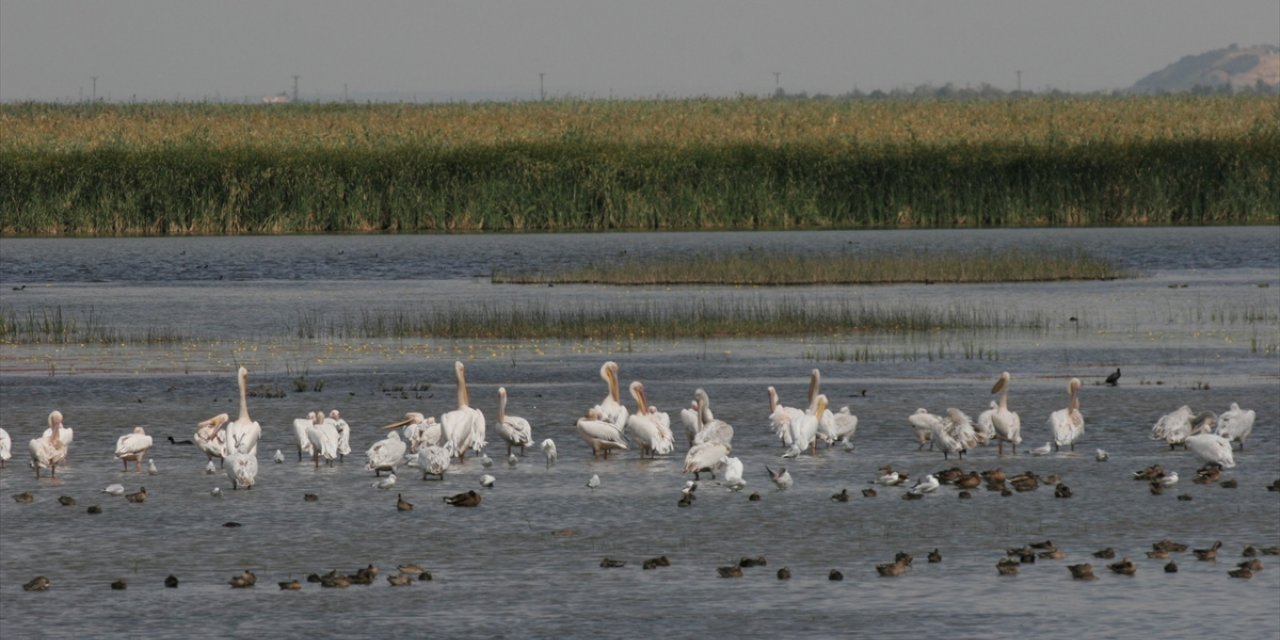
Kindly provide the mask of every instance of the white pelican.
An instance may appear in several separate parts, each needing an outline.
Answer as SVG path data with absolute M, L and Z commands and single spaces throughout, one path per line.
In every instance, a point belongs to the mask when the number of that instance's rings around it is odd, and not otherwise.
M 586 484 L 588 488 L 593 490 L 599 487 L 601 483 L 600 479 L 598 474 L 593 474 Z
M 388 476 L 374 482 L 371 486 L 378 489 L 387 490 L 395 486 L 397 479 L 396 475 L 393 470 Z
M 858 421 L 857 416 L 852 414 L 849 406 L 844 406 L 833 414 L 829 411 L 825 412 L 831 416 L 830 423 L 827 428 L 827 432 L 833 439 L 830 444 L 843 441 L 847 449 L 851 448 L 851 441 L 856 432 Z
M 992 422 L 992 416 L 998 407 L 998 403 L 994 400 L 990 402 L 989 408 L 981 412 L 974 423 L 975 432 L 978 434 L 980 441 L 984 444 L 995 438 L 995 431 Z
M 826 411 L 827 403 L 827 397 L 823 394 L 818 394 L 814 399 L 808 411 L 798 420 L 793 420 L 790 424 L 790 447 L 783 455 L 783 457 L 795 457 L 808 448 L 812 455 L 816 455 L 816 443 L 821 417 Z
M 1003 372 L 992 389 L 992 393 L 1001 392 L 999 402 L 991 416 L 991 425 L 998 443 L 998 455 L 1003 455 L 1003 442 L 1009 442 L 1012 446 L 1012 450 L 1015 455 L 1017 447 L 1022 441 L 1020 433 L 1020 418 L 1018 414 L 1008 409 L 1007 400 L 1010 377 L 1009 372 Z
M 296 441 L 298 461 L 301 461 L 304 453 L 309 457 L 314 457 L 314 451 L 306 431 L 315 423 L 316 419 L 315 412 L 309 412 L 305 418 L 297 418 L 293 420 L 293 429 Z
M 668 419 L 665 424 L 650 412 L 642 382 L 634 381 L 628 388 L 637 405 L 637 410 L 626 419 L 626 431 L 630 433 L 631 441 L 638 446 L 641 459 L 648 452 L 651 458 L 659 454 L 668 454 L 674 450 L 674 442 Z
M 65 448 L 69 448 L 74 439 L 74 429 L 63 424 L 59 430 L 59 439 Z M 49 437 L 52 429 L 51 427 L 47 427 L 45 431 L 43 432 L 42 437 Z
M 485 488 L 493 488 L 496 482 L 496 478 L 489 474 L 485 474 L 481 476 L 480 482 L 481 486 Z
M 508 397 L 505 387 L 498 388 L 499 404 L 497 418 L 497 432 L 507 443 L 509 455 L 514 447 L 519 447 L 522 457 L 526 446 L 531 446 L 533 442 L 530 423 L 524 418 L 505 414 Z
M 1180 445 L 1184 445 L 1186 438 L 1193 434 L 1191 421 L 1195 414 L 1189 406 L 1183 405 L 1176 410 L 1161 417 L 1154 425 L 1151 430 L 1150 436 L 1151 440 L 1162 440 L 1168 443 L 1171 450 Z
M 935 491 L 940 486 L 940 482 L 934 475 L 930 474 L 919 480 L 913 485 L 909 492 L 918 495 Z
M 124 489 L 123 485 L 119 484 L 111 484 L 100 491 L 106 493 L 113 496 L 120 496 L 124 494 Z
M 434 417 L 426 416 L 418 412 L 407 412 L 403 420 L 387 425 L 384 429 L 393 429 L 402 427 L 401 438 L 407 445 L 409 454 L 417 453 L 424 446 L 441 444 L 443 437 L 442 427 Z
M 726 422 L 715 418 L 712 412 L 709 397 L 705 390 L 700 388 L 695 391 L 695 397 L 698 407 L 699 429 L 694 441 L 694 445 L 706 442 L 716 442 L 731 448 L 734 432 L 733 427 Z
M 428 475 L 434 475 L 443 480 L 445 474 L 450 467 L 453 456 L 453 444 L 448 442 L 443 445 L 430 445 L 422 447 L 417 453 L 418 465 L 422 473 L 422 479 L 426 480 Z
M 604 415 L 597 406 L 587 410 L 586 416 L 577 420 L 576 425 L 577 431 L 580 436 L 592 449 L 593 457 L 597 457 L 602 451 L 606 460 L 611 449 L 628 449 L 622 430 L 617 427 L 611 422 L 604 419 Z
M 1240 442 L 1240 449 L 1243 450 L 1246 440 L 1251 433 L 1256 416 L 1255 410 L 1242 410 L 1237 403 L 1231 402 L 1229 410 L 1219 415 L 1218 420 L 1217 434 L 1230 440 Z
M 224 457 L 226 435 L 221 426 L 229 420 L 229 415 L 223 413 L 198 423 L 194 438 L 197 445 L 207 456 L 210 464 L 215 457 L 222 465 Z
M 344 461 L 346 455 L 351 454 L 350 443 L 350 428 L 348 423 L 342 418 L 340 412 L 336 409 L 332 409 L 329 415 L 329 419 L 334 422 L 334 427 L 339 435 L 337 450 L 340 462 Z
M 835 432 L 836 428 L 834 420 L 834 414 L 827 408 L 817 414 L 818 424 L 814 445 L 816 447 L 817 440 L 821 440 L 829 445 L 833 444 L 838 438 Z M 821 375 L 819 369 L 815 368 L 810 371 L 810 384 L 808 394 L 809 410 L 812 410 L 816 398 L 821 392 Z
M 247 406 L 247 385 L 248 373 L 246 367 L 239 367 L 238 372 L 238 378 L 240 399 L 240 411 L 238 419 L 225 425 L 226 432 L 225 455 L 235 452 L 243 453 L 256 457 L 258 442 L 261 436 L 261 426 L 250 418 Z M 256 475 L 256 460 L 253 468 Z
M 739 491 L 746 486 L 746 482 L 743 477 L 744 467 L 739 458 L 735 457 L 722 457 L 719 464 L 724 468 L 723 479 L 723 485 L 733 491 Z
M 238 452 L 234 452 L 226 456 L 227 465 L 226 470 L 227 476 L 232 480 L 233 490 L 241 488 L 251 489 L 255 482 L 258 469 L 258 463 L 255 455 Z
M 599 376 L 607 382 L 608 394 L 595 408 L 600 411 L 601 419 L 610 423 L 621 433 L 624 429 L 627 421 L 628 413 L 626 408 L 621 402 L 618 373 L 619 367 L 616 362 L 608 361 L 602 365 Z
M 1188 437 L 1185 444 L 1188 450 L 1202 463 L 1213 463 L 1225 468 L 1233 468 L 1235 465 L 1232 446 L 1230 440 L 1217 434 L 1205 432 Z
M 36 473 L 36 478 L 40 479 L 40 468 L 49 468 L 51 477 L 56 477 L 56 466 L 65 461 L 67 454 L 67 446 L 60 437 L 60 432 L 62 428 L 63 417 L 61 413 L 55 410 L 49 414 L 48 419 L 49 427 L 41 437 L 30 441 L 29 446 L 32 463 Z
M 946 417 L 932 425 L 932 440 L 944 453 L 944 459 L 949 458 L 949 453 L 957 453 L 962 459 L 965 452 L 977 446 L 978 440 L 970 418 L 957 408 L 948 408 Z
M 398 431 L 391 430 L 385 438 L 374 443 L 366 452 L 367 460 L 366 469 L 375 471 L 375 475 L 380 476 L 382 470 L 394 471 L 403 461 L 406 451 L 406 444 L 401 440 Z M 395 427 L 387 427 L 392 430 Z
M 681 409 L 680 414 L 681 421 L 686 428 L 687 444 L 691 447 L 699 430 L 700 422 L 697 399 L 691 401 L 689 408 Z
M 716 467 L 720 464 L 720 460 L 728 456 L 732 449 L 728 445 L 718 442 L 705 442 L 692 446 L 686 455 L 683 469 L 683 473 L 695 473 L 695 479 L 700 479 L 700 472 L 710 472 L 714 478 Z
M 11 457 L 11 449 L 12 443 L 11 438 L 7 431 L 0 427 L 0 469 L 4 466 Z
M 337 457 L 337 450 L 339 438 L 335 422 L 326 418 L 323 412 L 313 412 L 314 422 L 307 428 L 307 436 L 311 446 L 314 468 L 318 468 L 320 459 L 323 458 L 329 467 Z
M 273 457 L 273 461 L 278 464 L 285 462 L 285 457 L 283 453 L 280 449 L 277 449 Z
M 546 459 L 546 467 L 548 468 L 556 463 L 558 456 L 556 446 L 552 439 L 548 438 L 543 441 L 540 446 Z
M 446 413 L 441 418 L 442 433 L 445 440 L 453 443 L 455 453 L 461 462 L 465 457 L 466 451 L 470 449 L 479 452 L 487 444 L 485 440 L 485 421 L 482 412 L 470 406 L 465 377 L 465 368 L 462 362 L 455 361 L 454 366 L 457 385 L 457 409 Z
M 1081 385 L 1079 378 L 1073 378 L 1068 382 L 1069 404 L 1067 408 L 1058 410 L 1052 413 L 1048 421 L 1054 440 L 1055 449 L 1059 449 L 1063 446 L 1069 446 L 1073 451 L 1075 444 L 1083 434 L 1085 425 L 1083 416 L 1079 410 L 1080 406 L 1078 395 Z
M 937 415 L 929 413 L 926 408 L 918 408 L 916 412 L 908 417 L 910 423 L 915 437 L 918 441 L 919 445 L 917 450 L 921 450 L 927 442 L 930 446 L 930 451 L 934 447 L 932 439 L 935 426 L 940 426 L 942 422 L 942 418 Z
M 782 468 L 776 473 L 766 466 L 766 470 L 769 475 L 771 480 L 779 490 L 787 490 L 793 486 L 793 478 L 786 468 Z
M 769 385 L 768 390 L 770 413 L 769 419 L 771 428 L 777 437 L 782 440 L 784 445 L 790 447 L 791 443 L 790 425 L 792 421 L 800 419 L 804 414 L 803 410 L 796 408 L 783 406 L 779 401 L 775 387 Z

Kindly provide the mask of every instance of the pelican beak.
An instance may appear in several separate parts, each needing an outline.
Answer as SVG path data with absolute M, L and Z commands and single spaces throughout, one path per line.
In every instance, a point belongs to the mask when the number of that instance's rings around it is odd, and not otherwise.
M 993 394 L 997 393 L 1003 389 L 1005 385 L 1005 380 L 1002 376 L 1002 378 L 998 379 L 991 391 L 992 395 Z
M 408 418 L 385 426 L 382 429 L 389 430 L 401 427 L 406 425 L 412 422 L 412 418 Z

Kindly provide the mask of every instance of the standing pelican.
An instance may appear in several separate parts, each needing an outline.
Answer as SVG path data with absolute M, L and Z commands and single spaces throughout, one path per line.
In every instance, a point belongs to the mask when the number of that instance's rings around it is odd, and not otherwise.
M 744 469 L 743 463 L 738 457 L 721 457 L 720 464 L 724 469 L 723 478 L 723 485 L 733 491 L 739 491 L 745 487 L 746 482 L 743 477 Z
M 32 463 L 38 481 L 41 468 L 49 468 L 51 477 L 56 477 L 56 466 L 65 461 L 67 454 L 67 446 L 60 437 L 60 432 L 62 428 L 63 417 L 61 413 L 55 410 L 48 415 L 48 422 L 49 426 L 44 435 L 30 441 L 29 446 Z
M 210 464 L 215 457 L 221 465 L 224 460 L 226 434 L 221 428 L 229 419 L 228 414 L 222 413 L 199 423 L 194 438 L 197 445 L 207 456 Z
M 824 442 L 829 446 L 840 438 L 836 433 L 837 429 L 833 413 L 827 408 L 817 414 L 818 422 L 814 445 L 815 449 L 818 439 Z M 810 383 L 808 395 L 811 411 L 816 398 L 821 392 L 821 375 L 819 369 L 815 368 L 810 371 Z
M 917 450 L 921 450 L 927 442 L 930 446 L 931 451 L 934 447 L 932 440 L 933 434 L 936 426 L 940 426 L 942 422 L 941 416 L 929 413 L 927 409 L 923 408 L 918 408 L 916 412 L 907 417 L 912 427 L 913 433 L 919 444 Z
M 556 446 L 552 439 L 548 438 L 543 441 L 540 446 L 546 459 L 546 467 L 549 468 L 555 464 L 558 458 Z
M 1020 433 L 1020 418 L 1018 414 L 1008 409 L 1007 399 L 1010 376 L 1009 372 L 1003 372 L 993 387 L 991 393 L 1001 392 L 998 404 L 991 415 L 991 424 L 998 442 L 998 455 L 1003 455 L 1003 442 L 1009 442 L 1012 446 L 1012 450 L 1016 455 L 1016 448 L 1022 441 Z
M 607 384 L 608 394 L 595 408 L 600 411 L 601 419 L 610 423 L 620 432 L 624 431 L 628 415 L 627 409 L 621 402 L 618 373 L 619 367 L 617 363 L 612 361 L 606 361 L 600 369 L 600 376 Z
M 851 448 L 851 441 L 856 432 L 858 421 L 858 417 L 852 414 L 849 406 L 844 406 L 833 414 L 829 411 L 826 413 L 832 417 L 826 433 L 833 439 L 829 444 L 837 442 L 843 442 L 847 448 Z
M 795 457 L 808 448 L 812 455 L 816 455 L 816 446 L 817 436 L 820 426 L 821 417 L 826 411 L 828 399 L 824 394 L 818 394 L 814 399 L 809 409 L 799 420 L 795 420 L 790 423 L 791 445 L 782 457 Z
M 434 418 L 418 412 L 407 412 L 403 420 L 387 425 L 386 429 L 402 428 L 400 439 L 406 443 L 410 454 L 416 453 L 424 446 L 440 444 L 443 437 L 442 427 Z
M 455 361 L 454 366 L 457 385 L 457 409 L 443 414 L 441 420 L 443 436 L 446 441 L 453 443 L 455 453 L 460 461 L 464 460 L 467 449 L 480 452 L 486 444 L 485 438 L 485 421 L 482 412 L 470 406 L 465 376 L 465 368 L 462 362 Z
M 998 407 L 998 403 L 994 400 L 990 402 L 989 408 L 980 413 L 974 424 L 975 431 L 978 435 L 979 439 L 982 444 L 986 444 L 992 439 L 996 438 L 994 426 L 992 423 L 992 416 Z
M 932 439 L 944 453 L 944 459 L 948 459 L 950 453 L 957 453 L 962 459 L 965 452 L 977 446 L 977 437 L 970 418 L 957 408 L 948 408 L 946 417 L 932 425 Z
M 320 459 L 323 458 L 328 466 L 332 466 L 333 461 L 337 458 L 337 450 L 339 439 L 335 421 L 326 419 L 323 412 L 316 411 L 312 413 L 313 423 L 307 428 L 306 433 L 312 452 L 314 468 L 318 468 Z
M 1232 446 L 1230 440 L 1214 433 L 1204 432 L 1188 437 L 1186 443 L 1187 449 L 1202 463 L 1211 463 L 1216 464 L 1223 468 L 1233 468 L 1235 465 Z
M 777 437 L 782 440 L 784 445 L 790 447 L 791 443 L 791 437 L 790 426 L 792 421 L 800 419 L 804 414 L 803 410 L 791 407 L 786 407 L 781 404 L 775 387 L 769 385 L 767 389 L 769 400 L 770 413 L 769 418 L 771 428 Z
M 1192 420 L 1194 413 L 1189 406 L 1183 405 L 1176 410 L 1161 417 L 1152 427 L 1150 436 L 1151 440 L 1163 440 L 1168 443 L 1171 450 L 1180 445 L 1185 446 L 1185 440 L 1193 434 L 1192 425 Z
M 241 452 L 233 452 L 226 456 L 226 460 L 229 464 L 226 470 L 227 475 L 232 481 L 233 491 L 240 488 L 251 489 L 255 482 L 258 469 L 258 463 L 255 455 Z
M 233 422 L 227 424 L 225 428 L 226 432 L 225 455 L 235 452 L 243 453 L 256 457 L 258 442 L 261 436 L 261 426 L 250 418 L 247 406 L 247 385 L 248 373 L 246 367 L 240 367 L 237 374 L 239 387 L 240 407 L 239 417 Z
M 383 470 L 394 471 L 403 461 L 406 450 L 406 444 L 401 440 L 398 431 L 391 430 L 385 438 L 374 443 L 366 452 L 367 460 L 366 469 L 375 471 L 375 476 L 380 476 Z M 394 429 L 397 425 L 390 425 L 386 429 Z
M 428 475 L 434 475 L 443 480 L 445 474 L 451 465 L 453 454 L 452 442 L 447 442 L 443 445 L 427 445 L 418 450 L 418 465 L 422 473 L 422 479 L 426 480 Z
M 519 447 L 523 457 L 525 447 L 533 444 L 530 425 L 528 421 L 521 417 L 506 414 L 506 407 L 508 398 L 506 388 L 501 386 L 498 390 L 499 402 L 497 419 L 498 421 L 497 430 L 500 436 L 507 442 L 509 456 L 513 447 Z
M 699 430 L 694 440 L 695 444 L 707 442 L 717 442 L 731 448 L 734 432 L 733 427 L 726 422 L 716 418 L 712 412 L 709 397 L 706 391 L 700 388 L 695 391 L 695 397 L 698 407 Z
M 1052 413 L 1048 422 L 1054 437 L 1055 450 L 1063 446 L 1069 446 L 1074 451 L 1074 445 L 1083 434 L 1085 425 L 1083 416 L 1079 410 L 1080 406 L 1078 395 L 1081 385 L 1079 378 L 1073 378 L 1068 382 L 1069 404 L 1067 408 L 1058 410 Z
M 345 455 L 351 454 L 350 443 L 350 428 L 348 423 L 342 418 L 340 412 L 336 409 L 332 409 L 329 415 L 329 419 L 333 421 L 336 430 L 339 436 L 337 450 L 340 462 L 344 461 Z
M 74 439 L 74 429 L 63 424 L 59 430 L 58 438 L 65 448 L 69 448 Z M 49 437 L 53 427 L 49 427 L 43 432 L 42 437 Z
M 611 449 L 628 449 L 622 430 L 606 419 L 599 407 L 593 407 L 587 411 L 586 416 L 578 419 L 576 423 L 576 428 L 579 435 L 592 449 L 593 457 L 598 457 L 602 451 L 606 460 Z
M 313 457 L 314 450 L 307 434 L 307 430 L 315 423 L 316 419 L 315 412 L 309 412 L 305 418 L 297 418 L 293 420 L 293 429 L 296 441 L 298 461 L 301 461 L 304 453 L 309 457 Z
M 11 451 L 12 443 L 10 435 L 2 428 L 0 428 L 0 468 L 3 468 L 7 462 L 11 457 Z
M 152 437 L 145 434 L 143 427 L 138 426 L 130 433 L 118 438 L 114 455 L 123 462 L 126 471 L 128 461 L 135 461 L 136 471 L 141 471 L 141 463 L 147 451 L 152 445 Z
M 1229 410 L 1219 415 L 1218 420 L 1217 435 L 1224 437 L 1231 441 L 1240 441 L 1240 449 L 1243 450 L 1246 440 L 1251 433 L 1256 416 L 1255 410 L 1242 410 L 1237 403 L 1231 402 Z
M 633 381 L 629 387 L 630 392 L 637 404 L 637 410 L 627 418 L 626 429 L 631 435 L 631 439 L 639 448 L 642 459 L 647 451 L 651 457 L 660 454 L 668 454 L 674 450 L 674 442 L 668 419 L 665 424 L 654 414 L 650 413 L 643 385 L 640 381 Z
M 690 447 L 693 445 L 700 426 L 700 421 L 697 402 L 696 399 L 691 401 L 689 408 L 681 409 L 680 414 L 681 421 L 684 425 L 686 429 L 687 443 Z
M 731 447 L 721 442 L 703 442 L 693 446 L 687 452 L 683 469 L 683 473 L 695 473 L 695 479 L 700 479 L 700 472 L 710 472 L 714 478 L 716 469 L 722 459 L 728 456 L 731 451 Z

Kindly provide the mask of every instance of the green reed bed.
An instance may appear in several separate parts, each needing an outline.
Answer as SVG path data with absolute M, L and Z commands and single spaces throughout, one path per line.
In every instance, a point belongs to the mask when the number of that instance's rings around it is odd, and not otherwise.
M 880 251 L 851 253 L 828 253 L 807 255 L 797 252 L 751 251 L 712 253 L 679 259 L 653 258 L 604 262 L 554 273 L 520 273 L 494 272 L 491 278 L 494 283 L 528 284 L 692 285 L 699 284 L 781 286 L 808 285 L 917 283 L 978 283 L 1077 280 L 1104 280 L 1133 276 L 1110 261 L 1078 249 L 1038 248 L 975 252 L 927 248 L 910 253 Z
M 60 307 L 29 309 L 23 314 L 11 309 L 0 308 L 0 343 L 9 344 L 168 344 L 184 342 L 188 339 L 175 330 L 159 327 L 146 327 L 130 331 L 121 330 L 108 324 L 101 315 L 91 308 L 76 316 L 66 313 Z
M 292 105 L 282 109 L 246 105 L 0 106 L 0 235 L 93 235 L 661 229 L 769 229 L 847 227 L 949 227 L 1253 223 L 1280 222 L 1280 185 L 1274 159 L 1280 155 L 1280 120 L 1274 98 L 1154 97 L 1125 99 L 1042 99 L 978 102 L 880 102 L 714 100 L 405 106 Z

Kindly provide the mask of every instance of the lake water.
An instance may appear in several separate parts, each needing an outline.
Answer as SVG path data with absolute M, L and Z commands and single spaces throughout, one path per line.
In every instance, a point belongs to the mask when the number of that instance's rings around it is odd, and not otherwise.
M 0 240 L 0 307 L 13 314 L 52 309 L 126 330 L 171 327 L 190 339 L 175 345 L 0 345 L 0 424 L 14 437 L 14 458 L 0 475 L 0 637 L 189 637 L 193 631 L 299 638 L 324 634 L 537 637 L 661 636 L 920 637 L 1060 638 L 1143 635 L 1275 638 L 1280 632 L 1280 556 L 1262 556 L 1266 569 L 1247 581 L 1227 577 L 1245 545 L 1280 545 L 1280 494 L 1263 488 L 1280 476 L 1280 227 L 1241 228 L 529 235 Z M 300 311 L 337 319 L 367 310 L 430 310 L 442 305 L 682 305 L 698 300 L 776 299 L 859 301 L 882 307 L 991 305 L 1051 318 L 1045 329 L 736 340 L 604 341 L 301 340 L 293 333 Z M 761 289 L 734 287 L 526 287 L 489 284 L 491 270 L 547 269 L 650 254 L 675 261 L 699 251 L 762 248 L 812 252 L 960 248 L 978 251 L 1014 247 L 1084 247 L 1142 275 L 1112 282 Z M 607 358 L 620 362 L 622 381 L 643 380 L 650 400 L 671 414 L 681 443 L 677 412 L 700 386 L 709 392 L 717 416 L 735 425 L 734 453 L 746 465 L 747 490 L 735 494 L 705 479 L 691 508 L 679 508 L 683 452 L 642 462 L 634 452 L 594 461 L 572 423 L 606 393 L 596 371 Z M 472 403 L 494 419 L 498 386 L 510 391 L 509 412 L 530 419 L 535 439 L 554 438 L 561 460 L 548 470 L 535 450 L 512 468 L 494 428 L 489 430 L 491 469 L 469 459 L 441 481 L 424 481 L 405 468 L 392 492 L 374 489 L 362 452 L 408 410 L 437 416 L 455 406 L 452 361 L 466 361 Z M 905 417 L 919 407 L 982 412 L 994 380 L 1012 371 L 1010 407 L 1022 415 L 1024 444 L 1017 456 L 982 447 L 959 462 L 917 448 Z M 1147 437 L 1154 421 L 1180 405 L 1222 413 L 1234 401 L 1259 413 L 1254 433 L 1229 476 L 1239 488 L 1192 484 L 1198 461 Z M 190 439 L 195 423 L 218 413 L 237 413 L 235 365 L 248 367 L 251 385 L 283 389 L 284 398 L 249 398 L 250 415 L 263 425 L 258 483 L 252 491 L 232 491 L 225 475 L 204 475 L 205 455 L 164 438 Z M 810 368 L 822 368 L 824 393 L 861 417 L 853 448 L 787 460 L 768 428 L 766 386 L 776 386 L 786 405 L 802 405 Z M 948 486 L 920 501 L 903 501 L 898 487 L 860 496 L 884 463 L 918 476 L 950 467 L 1060 474 L 1075 496 L 1056 500 L 1050 488 L 1006 497 L 980 489 L 964 501 Z M 353 429 L 351 459 L 330 469 L 297 462 L 290 421 L 310 410 L 340 408 Z M 281 592 L 275 582 L 374 564 L 386 575 L 405 562 L 424 565 L 436 579 L 393 590 L 380 575 L 373 586 Z M 56 407 L 76 431 L 68 467 L 38 481 L 27 467 L 27 446 Z M 1025 453 L 1050 439 L 1046 418 L 1067 403 L 1066 380 L 1081 377 L 1086 433 L 1076 451 L 1037 457 Z M 154 436 L 158 476 L 125 472 L 111 456 L 115 440 L 137 424 Z M 1006 548 L 1052 539 L 1067 557 L 1023 566 L 1017 577 L 997 577 L 995 566 Z M 1143 552 L 1165 537 L 1199 548 L 1224 543 L 1216 563 L 1174 553 L 1180 572 L 1168 574 Z M 1176 487 L 1156 497 L 1130 473 L 1157 462 L 1182 476 Z M 474 488 L 486 471 L 498 479 L 477 509 L 450 508 L 440 498 Z M 1109 546 L 1139 564 L 1134 577 L 1113 575 L 1091 552 Z M 902 549 L 916 557 L 905 576 L 881 579 L 873 569 Z M 769 562 L 737 579 L 717 578 L 716 568 L 759 554 Z M 150 494 L 141 505 L 97 492 L 115 481 Z M 764 466 L 789 468 L 796 486 L 777 493 Z M 231 589 L 226 580 L 248 567 L 261 579 L 254 589 Z M 1100 579 L 1076 583 L 1065 566 L 1090 561 Z M 38 574 L 53 580 L 48 593 L 24 593 L 21 585 Z M 641 561 L 665 553 L 673 566 L 645 571 Z M 1117 366 L 1124 372 L 1118 388 L 1100 384 Z M 628 561 L 620 570 L 598 567 L 604 556 Z M 846 504 L 828 498 L 845 487 L 856 496 Z M 9 495 L 35 493 L 34 504 L 17 504 Z M 396 491 L 417 507 L 398 513 Z M 795 577 L 783 583 L 773 574 L 784 565 Z M 162 586 L 171 572 L 182 581 L 178 590 Z M 595 492 L 583 486 L 593 473 L 603 481 Z M 935 547 L 944 561 L 924 562 Z

